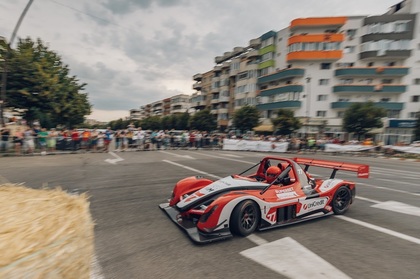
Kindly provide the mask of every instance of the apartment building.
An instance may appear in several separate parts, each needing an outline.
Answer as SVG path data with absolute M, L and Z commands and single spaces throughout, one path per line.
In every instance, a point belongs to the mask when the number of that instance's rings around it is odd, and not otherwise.
M 172 96 L 170 99 L 170 109 L 168 114 L 166 115 L 181 114 L 189 111 L 190 107 L 190 100 L 191 96 L 186 94 L 180 94 L 178 95 Z
M 238 66 L 237 62 L 248 54 L 241 53 L 233 57 L 227 53 L 221 58 L 217 57 L 214 69 L 213 92 L 213 100 L 218 99 L 224 79 L 223 72 L 224 65 L 230 63 L 230 76 L 236 76 L 229 81 L 233 88 L 233 110 L 239 109 L 243 104 L 254 104 L 253 97 L 256 101 L 256 106 L 261 113 L 263 126 L 257 128 L 272 129 L 270 118 L 275 117 L 278 109 L 283 108 L 293 110 L 296 117 L 300 118 L 303 125 L 298 132 L 301 136 L 326 134 L 344 139 L 348 137 L 341 126 L 344 112 L 352 103 L 373 101 L 376 106 L 386 109 L 387 117 L 384 121 L 384 128 L 375 130 L 377 140 L 381 140 L 388 144 L 402 141 L 409 143 L 416 120 L 416 114 L 420 109 L 420 65 L 420 32 L 418 14 L 420 10 L 420 1 L 405 0 L 395 5 L 385 14 L 377 16 L 355 16 L 300 18 L 292 20 L 289 26 L 279 31 L 270 31 L 253 40 L 245 53 L 257 53 L 256 63 L 251 66 L 247 63 Z M 256 85 L 251 78 L 255 69 L 257 78 Z
M 249 45 L 244 47 L 236 47 L 220 56 L 215 57 L 215 66 L 204 74 L 198 73 L 193 76 L 194 83 L 192 87 L 195 91 L 190 98 L 191 113 L 208 107 L 217 120 L 219 130 L 233 128 L 232 118 L 235 110 L 239 109 L 245 105 L 255 105 L 261 113 L 262 124 L 256 131 L 272 131 L 271 118 L 276 117 L 276 111 L 281 108 L 293 110 L 304 126 L 297 132 L 299 136 L 317 136 L 325 134 L 347 140 L 349 136 L 342 128 L 342 120 L 345 111 L 352 103 L 372 101 L 377 106 L 386 109 L 387 113 L 383 128 L 374 130 L 376 140 L 380 140 L 387 144 L 412 141 L 412 136 L 417 114 L 420 109 L 420 1 L 406 0 L 393 5 L 385 14 L 374 16 L 350 16 L 299 18 L 292 20 L 290 25 L 278 31 L 269 31 L 249 41 Z M 150 115 L 159 115 L 163 101 L 159 101 L 146 106 L 143 111 L 150 111 Z

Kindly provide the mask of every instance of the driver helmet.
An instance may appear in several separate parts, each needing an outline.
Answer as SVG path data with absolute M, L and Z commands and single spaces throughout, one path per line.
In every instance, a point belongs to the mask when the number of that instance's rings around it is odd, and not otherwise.
M 268 183 L 272 183 L 278 176 L 281 172 L 280 168 L 276 166 L 272 166 L 268 168 L 266 172 L 266 180 Z

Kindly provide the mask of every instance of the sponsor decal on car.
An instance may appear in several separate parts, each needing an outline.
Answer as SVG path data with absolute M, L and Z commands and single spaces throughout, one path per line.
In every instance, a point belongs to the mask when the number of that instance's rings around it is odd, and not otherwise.
M 287 188 L 278 190 L 275 190 L 276 195 L 278 199 L 281 199 L 295 197 L 299 195 L 295 192 L 293 187 L 291 187 Z
M 326 206 L 329 199 L 328 197 L 322 197 L 324 198 L 320 198 L 314 199 L 304 200 L 301 204 L 300 210 L 297 215 L 301 215 L 315 210 L 324 208 Z
M 328 179 L 330 180 L 326 180 L 321 184 L 320 189 L 323 192 L 331 189 L 335 187 L 335 186 L 343 181 L 342 179 Z

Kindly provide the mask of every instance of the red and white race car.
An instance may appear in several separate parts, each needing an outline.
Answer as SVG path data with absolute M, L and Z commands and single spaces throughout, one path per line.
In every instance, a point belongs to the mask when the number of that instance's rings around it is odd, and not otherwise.
M 355 196 L 355 183 L 335 177 L 337 170 L 357 172 L 359 178 L 369 178 L 369 166 L 365 165 L 304 158 L 295 158 L 265 157 L 256 165 L 237 175 L 231 175 L 216 181 L 198 176 L 191 176 L 177 182 L 168 203 L 160 204 L 160 208 L 166 212 L 170 219 L 184 230 L 194 242 L 203 243 L 227 238 L 233 235 L 247 236 L 257 230 L 264 230 L 300 222 L 334 214 L 342 214 L 347 211 Z M 310 166 L 332 169 L 332 173 L 328 179 L 314 179 L 309 175 L 308 170 Z

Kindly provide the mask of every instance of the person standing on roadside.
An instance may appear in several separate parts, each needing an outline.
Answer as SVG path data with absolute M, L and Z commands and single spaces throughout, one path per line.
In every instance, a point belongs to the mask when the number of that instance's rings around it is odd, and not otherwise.
M 34 134 L 33 130 L 29 127 L 23 132 L 24 143 L 23 145 L 25 150 L 27 154 L 33 154 L 35 146 L 34 138 Z
M 104 134 L 104 150 L 105 152 L 109 152 L 109 146 L 112 140 L 112 134 L 113 134 L 110 127 L 107 127 L 107 129 Z
M 42 128 L 38 133 L 38 142 L 42 153 L 40 154 L 45 154 L 47 146 L 47 142 L 48 132 L 46 128 Z
M 24 136 L 22 131 L 20 127 L 18 127 L 15 131 L 13 135 L 13 141 L 15 149 L 15 153 L 16 155 L 20 155 L 22 152 L 23 140 Z
M 93 129 L 93 131 L 91 133 L 91 147 L 94 153 L 95 152 L 97 151 L 98 140 L 98 136 L 99 134 L 97 130 L 97 129 Z
M 8 149 L 8 145 L 10 134 L 10 129 L 6 128 L 3 128 L 1 131 L 1 152 L 6 152 Z
M 76 128 L 73 128 L 72 132 L 71 130 L 72 149 L 74 151 L 75 151 L 79 148 L 80 142 L 80 137 L 79 133 Z
M 55 152 L 56 148 L 57 140 L 59 134 L 58 133 L 55 128 L 52 128 L 48 134 L 47 143 L 47 148 L 49 152 Z

